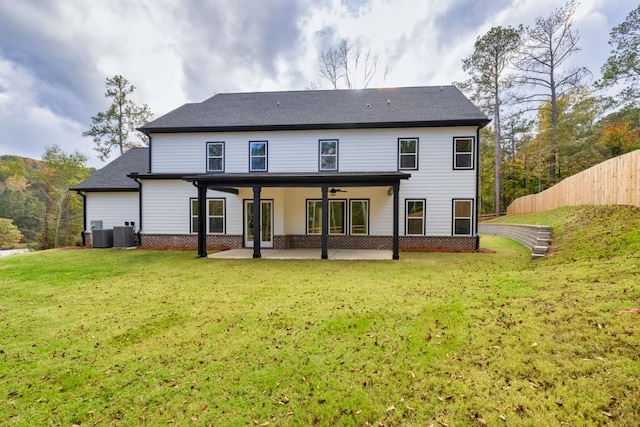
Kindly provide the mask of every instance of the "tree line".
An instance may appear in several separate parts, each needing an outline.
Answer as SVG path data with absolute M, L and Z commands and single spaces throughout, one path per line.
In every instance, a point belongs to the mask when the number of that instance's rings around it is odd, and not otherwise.
M 579 35 L 572 19 L 578 4 L 571 0 L 546 16 L 539 16 L 531 26 L 494 27 L 475 41 L 473 53 L 463 60 L 462 68 L 470 78 L 455 84 L 494 120 L 482 130 L 479 145 L 481 158 L 480 171 L 481 211 L 498 215 L 517 197 L 538 192 L 569 176 L 612 157 L 640 148 L 640 109 L 637 103 L 640 92 L 640 5 L 610 32 L 611 55 L 601 67 L 601 79 L 590 83 L 592 72 L 585 67 L 570 66 L 570 58 L 580 50 Z M 78 152 L 66 153 L 55 145 L 47 148 L 37 167 L 9 156 L 0 159 L 0 185 L 10 177 L 20 184 L 16 187 L 5 186 L 0 196 L 0 247 L 12 246 L 21 241 L 43 248 L 59 247 L 79 243 L 83 219 L 81 197 L 69 189 L 88 177 L 91 171 L 86 165 L 87 157 Z M 105 96 L 111 102 L 107 110 L 91 117 L 92 125 L 82 134 L 92 138 L 99 158 L 105 162 L 114 152 L 121 154 L 132 147 L 146 144 L 146 136 L 135 130 L 153 117 L 148 105 L 138 106 L 130 99 L 136 88 L 119 74 L 107 79 Z M 333 89 L 367 87 L 376 73 L 382 69 L 386 78 L 388 67 L 379 67 L 380 53 L 343 39 L 335 46 L 323 50 L 318 57 L 319 82 L 310 84 L 312 89 L 323 87 L 323 82 Z M 620 89 L 616 96 L 609 95 L 613 88 Z
M 93 170 L 86 166 L 87 157 L 80 152 L 66 153 L 57 145 L 46 147 L 41 162 L 9 155 L 0 157 L 0 233 L 0 248 L 11 248 L 20 245 L 28 245 L 35 249 L 46 249 L 80 244 L 84 227 L 83 203 L 81 195 L 70 189 L 87 178 Z M 150 120 L 152 113 L 147 105 L 138 106 L 130 98 L 136 88 L 120 75 L 106 79 L 105 97 L 112 99 L 108 109 L 93 116 L 91 127 L 82 135 L 92 137 L 99 158 L 104 162 L 115 152 L 121 154 L 132 147 L 146 144 L 145 136 L 135 129 Z
M 601 68 L 602 78 L 591 83 L 592 72 L 585 67 L 569 65 L 571 57 L 580 50 L 579 35 L 572 19 L 578 3 L 572 0 L 548 15 L 536 18 L 532 26 L 495 27 L 476 39 L 473 53 L 463 60 L 463 69 L 470 76 L 467 80 L 455 84 L 492 118 L 492 123 L 482 131 L 480 144 L 481 156 L 481 194 L 482 212 L 500 215 L 515 198 L 543 190 L 563 179 L 610 158 L 640 148 L 640 110 L 637 104 L 640 87 L 640 57 L 637 52 L 640 42 L 640 6 L 629 13 L 624 22 L 611 29 L 609 42 L 612 53 Z M 611 96 L 611 90 L 621 90 L 616 96 Z

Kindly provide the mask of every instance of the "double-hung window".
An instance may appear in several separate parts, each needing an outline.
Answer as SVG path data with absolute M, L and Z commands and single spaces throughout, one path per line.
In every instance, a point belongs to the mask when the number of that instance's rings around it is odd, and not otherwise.
M 207 172 L 224 172 L 224 142 L 207 142 Z
M 346 202 L 345 200 L 329 200 L 329 234 L 345 234 Z M 322 200 L 307 200 L 307 234 L 322 234 Z
M 470 137 L 457 137 L 453 139 L 454 151 L 454 169 L 474 169 L 474 138 Z
M 414 199 L 412 200 L 406 200 L 406 205 L 405 209 L 406 215 L 406 235 L 424 235 L 425 231 L 425 209 L 426 201 L 423 199 Z
M 249 170 L 252 172 L 260 171 L 261 172 L 266 172 L 268 169 L 268 154 L 267 141 L 250 141 L 249 144 Z
M 338 171 L 338 140 L 319 140 L 319 171 Z
M 225 199 L 207 199 L 207 233 L 212 234 L 225 234 Z M 198 199 L 191 199 L 190 204 L 191 214 L 190 212 L 191 233 L 198 233 L 199 228 L 198 215 Z
M 473 202 L 472 200 L 459 200 L 453 199 L 453 235 L 472 235 Z
M 398 138 L 398 169 L 403 170 L 403 169 L 412 170 L 418 169 L 418 138 Z

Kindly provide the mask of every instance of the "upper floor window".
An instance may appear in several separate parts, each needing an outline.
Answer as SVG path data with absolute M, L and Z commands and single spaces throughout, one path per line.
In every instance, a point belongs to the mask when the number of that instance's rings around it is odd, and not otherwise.
M 472 233 L 473 202 L 472 200 L 457 200 L 453 199 L 453 235 L 471 235 Z
M 398 169 L 418 169 L 418 138 L 398 138 L 398 147 L 399 151 L 398 156 Z
M 454 169 L 474 169 L 474 138 L 470 137 L 458 137 L 454 139 Z
M 207 172 L 224 172 L 224 142 L 207 142 Z
M 268 171 L 268 156 L 267 141 L 250 141 L 249 144 L 249 170 L 253 172 L 254 171 Z
M 338 140 L 319 140 L 319 171 L 338 171 Z
M 425 229 L 425 207 L 426 201 L 423 199 L 419 199 L 415 200 L 406 200 L 406 235 L 424 235 Z

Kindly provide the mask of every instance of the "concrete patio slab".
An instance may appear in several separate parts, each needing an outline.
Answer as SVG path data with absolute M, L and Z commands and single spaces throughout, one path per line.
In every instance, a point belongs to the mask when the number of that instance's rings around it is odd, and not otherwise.
M 388 250 L 364 250 L 342 249 L 329 249 L 328 254 L 329 260 L 392 260 L 392 251 Z M 261 249 L 261 255 L 263 259 L 321 259 L 321 249 L 291 249 L 287 250 L 273 249 Z M 209 254 L 207 258 L 220 259 L 251 259 L 253 256 L 253 249 L 232 249 L 230 250 Z

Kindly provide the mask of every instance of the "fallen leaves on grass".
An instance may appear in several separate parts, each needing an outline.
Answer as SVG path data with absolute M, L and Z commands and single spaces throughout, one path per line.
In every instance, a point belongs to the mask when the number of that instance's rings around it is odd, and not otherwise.
M 476 412 L 474 415 L 475 419 L 482 425 L 487 425 L 487 421 L 483 418 Z

